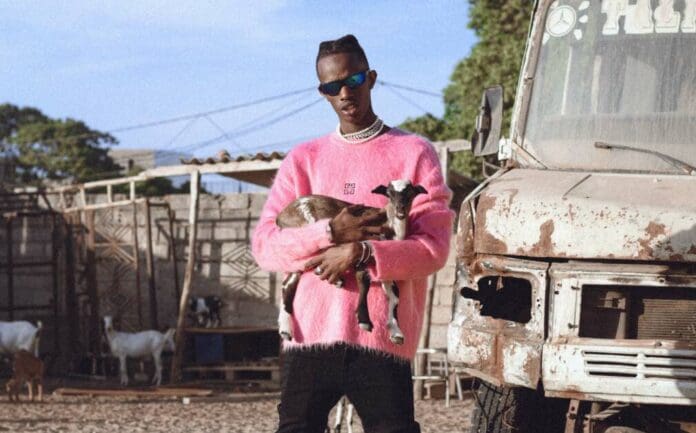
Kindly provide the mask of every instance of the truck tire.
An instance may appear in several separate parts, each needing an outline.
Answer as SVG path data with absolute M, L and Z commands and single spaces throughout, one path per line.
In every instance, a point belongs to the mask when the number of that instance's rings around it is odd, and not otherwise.
M 608 428 L 605 432 L 606 433 L 646 433 L 642 430 L 640 430 L 629 427 L 617 426 L 616 426 Z
M 470 433 L 555 433 L 563 431 L 563 426 L 567 404 L 561 402 L 544 399 L 540 394 L 533 390 L 525 388 L 498 386 L 480 380 L 480 384 L 474 393 L 474 408 Z

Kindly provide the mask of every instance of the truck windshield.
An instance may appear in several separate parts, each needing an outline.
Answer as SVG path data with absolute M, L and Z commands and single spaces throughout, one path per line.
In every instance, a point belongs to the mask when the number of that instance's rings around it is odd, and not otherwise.
M 524 146 L 549 168 L 685 173 L 663 159 L 644 152 L 625 151 L 593 145 L 602 142 L 661 152 L 691 165 L 696 165 L 696 24 L 696 0 L 557 0 L 548 7 L 542 29 L 543 37 L 535 73 L 525 133 Z

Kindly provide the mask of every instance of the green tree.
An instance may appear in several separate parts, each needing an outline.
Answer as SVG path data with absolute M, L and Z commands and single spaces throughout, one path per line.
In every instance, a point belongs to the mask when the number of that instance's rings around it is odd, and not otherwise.
M 453 137 L 471 138 L 483 88 L 496 84 L 502 84 L 504 88 L 504 116 L 503 131 L 508 131 L 519 73 L 523 56 L 533 4 L 532 0 L 470 0 L 470 18 L 469 27 L 474 29 L 479 39 L 472 49 L 471 54 L 457 64 L 451 78 L 451 83 L 445 90 L 445 120 Z
M 434 141 L 459 138 L 470 139 L 472 134 L 482 92 L 485 88 L 495 84 L 502 84 L 504 88 L 504 116 L 503 130 L 506 135 L 509 128 L 511 115 L 533 4 L 533 0 L 469 0 L 470 5 L 468 26 L 474 30 L 479 40 L 473 47 L 469 56 L 461 60 L 455 67 L 450 79 L 450 83 L 444 90 L 445 113 L 442 120 L 429 114 L 413 119 L 407 119 L 400 127 L 421 134 Z M 480 161 L 467 152 L 459 152 L 452 163 L 454 169 L 477 179 L 481 178 Z
M 62 181 L 81 182 L 118 176 L 120 168 L 109 156 L 107 146 L 118 143 L 112 135 L 89 128 L 84 122 L 72 119 L 52 119 L 42 113 L 37 109 L 29 107 L 20 108 L 10 104 L 2 104 L 0 108 L 0 140 L 4 157 L 10 159 L 14 168 L 14 178 L 10 180 L 16 183 L 40 185 L 48 181 Z
M 447 125 L 444 120 L 438 118 L 429 113 L 415 118 L 408 118 L 398 126 L 401 128 L 412 132 L 427 138 L 432 141 L 439 141 L 448 136 L 447 131 Z

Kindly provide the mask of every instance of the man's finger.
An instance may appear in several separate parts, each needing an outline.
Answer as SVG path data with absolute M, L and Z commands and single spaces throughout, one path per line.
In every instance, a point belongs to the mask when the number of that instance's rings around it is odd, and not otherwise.
M 304 266 L 305 271 L 308 270 L 312 269 L 316 267 L 321 264 L 323 260 L 321 256 L 317 256 L 307 261 Z
M 370 234 L 374 234 L 378 235 L 383 233 L 384 232 L 382 227 L 380 226 L 366 226 L 362 228 L 362 233 L 365 235 Z
M 362 224 L 379 224 L 385 222 L 387 218 L 386 212 L 382 211 L 377 213 L 367 213 L 361 216 Z

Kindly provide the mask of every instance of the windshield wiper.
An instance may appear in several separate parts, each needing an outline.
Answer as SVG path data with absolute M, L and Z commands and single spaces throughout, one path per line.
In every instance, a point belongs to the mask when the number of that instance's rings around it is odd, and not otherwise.
M 681 170 L 690 175 L 696 175 L 696 167 L 693 166 L 685 162 L 663 153 L 653 150 L 639 148 L 630 146 L 611 144 L 603 142 L 595 142 L 593 147 L 600 149 L 617 149 L 628 150 L 643 153 L 650 154 L 658 157 L 672 166 Z

